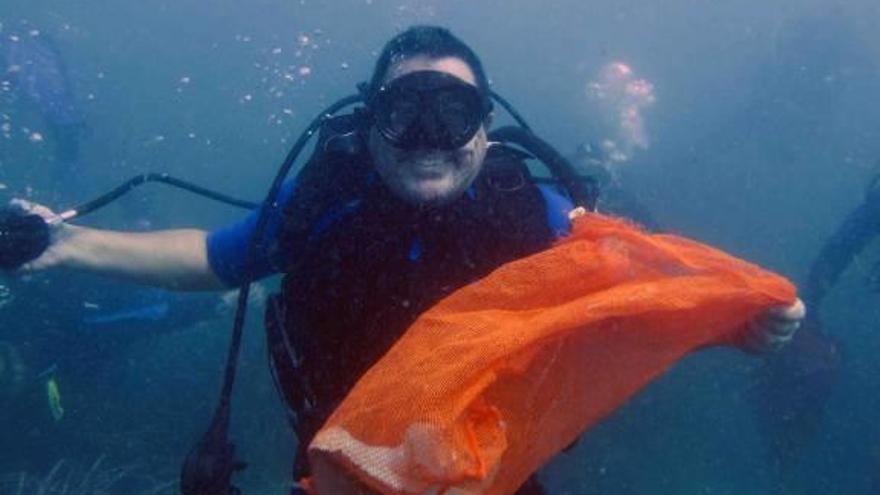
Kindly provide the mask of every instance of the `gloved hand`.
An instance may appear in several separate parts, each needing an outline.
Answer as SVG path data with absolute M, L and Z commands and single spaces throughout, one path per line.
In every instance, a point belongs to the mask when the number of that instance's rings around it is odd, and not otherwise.
M 19 210 L 24 214 L 32 214 L 41 217 L 49 228 L 49 244 L 45 251 L 38 257 L 20 266 L 17 271 L 23 272 L 43 270 L 59 264 L 64 255 L 64 239 L 68 238 L 74 227 L 65 223 L 62 215 L 57 214 L 45 206 L 21 199 L 13 199 L 9 204 L 10 208 Z
M 747 325 L 744 346 L 746 350 L 755 353 L 764 353 L 777 351 L 789 343 L 800 326 L 806 314 L 805 306 L 801 300 L 797 299 L 794 303 L 788 306 L 777 306 L 760 315 Z

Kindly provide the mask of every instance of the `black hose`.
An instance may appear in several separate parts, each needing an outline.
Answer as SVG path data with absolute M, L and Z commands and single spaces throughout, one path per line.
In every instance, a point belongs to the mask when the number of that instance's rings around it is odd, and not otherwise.
M 135 176 L 107 193 L 95 199 L 71 208 L 64 216 L 66 220 L 85 215 L 103 207 L 141 185 L 148 182 L 157 182 L 164 183 L 225 204 L 246 209 L 256 209 L 259 205 L 253 202 L 243 200 L 199 186 L 190 182 L 175 178 L 166 173 L 154 173 L 150 172 Z
M 235 378 L 251 283 L 245 282 L 240 289 L 220 397 L 211 424 L 199 443 L 192 450 L 185 461 L 181 475 L 181 490 L 184 495 L 222 495 L 239 493 L 230 480 L 233 472 L 242 468 L 244 464 L 234 458 L 234 445 L 227 440 L 231 405 L 231 396 Z M 251 266 L 263 244 L 265 231 L 272 211 L 279 207 L 277 195 L 285 179 L 299 155 L 312 137 L 328 119 L 344 107 L 362 101 L 360 95 L 353 95 L 342 99 L 329 107 L 314 119 L 292 147 L 278 171 L 263 202 L 246 255 L 246 266 Z
M 361 101 L 361 97 L 357 95 L 352 95 L 338 101 L 329 107 L 311 122 L 308 128 L 301 135 L 288 154 L 275 177 L 262 206 L 247 253 L 246 266 L 251 266 L 263 244 L 265 231 L 271 212 L 280 206 L 277 201 L 278 192 L 295 161 L 314 133 L 318 131 L 325 121 L 342 108 Z M 230 350 L 221 398 L 228 402 L 235 376 L 236 358 L 240 341 L 241 331 L 246 311 L 250 283 L 245 283 L 241 288 L 233 331 L 233 346 Z
M 532 132 L 531 128 L 525 120 L 513 106 L 504 98 L 495 92 L 490 90 L 490 94 L 492 98 L 500 104 L 514 119 L 519 125 L 521 127 L 527 131 Z

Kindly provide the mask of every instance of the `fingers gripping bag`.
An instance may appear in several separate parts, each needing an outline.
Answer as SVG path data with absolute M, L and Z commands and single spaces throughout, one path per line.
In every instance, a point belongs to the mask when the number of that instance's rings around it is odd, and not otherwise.
M 571 234 L 545 251 L 500 267 L 483 279 L 453 293 L 421 316 L 392 348 L 360 380 L 310 444 L 309 455 L 314 474 L 309 481 L 310 490 L 321 495 L 365 493 L 402 494 L 510 494 L 541 465 L 688 353 L 707 346 L 740 344 L 746 323 L 768 307 L 795 302 L 795 288 L 786 279 L 702 244 L 672 235 L 652 235 L 621 219 L 588 213 L 574 220 Z

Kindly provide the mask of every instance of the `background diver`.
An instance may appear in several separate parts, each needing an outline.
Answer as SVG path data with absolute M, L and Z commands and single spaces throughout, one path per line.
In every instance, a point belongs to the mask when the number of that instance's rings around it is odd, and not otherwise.
M 49 136 L 54 144 L 55 166 L 50 175 L 53 181 L 51 189 L 55 192 L 53 201 L 63 201 L 72 199 L 63 197 L 60 192 L 75 189 L 72 185 L 77 184 L 81 175 L 80 147 L 86 130 L 84 114 L 74 94 L 65 61 L 55 43 L 44 33 L 28 22 L 24 22 L 0 24 L 0 72 L 9 86 L 1 89 L 14 97 L 7 100 L 12 103 L 17 101 L 38 111 L 49 131 Z
M 235 301 L 232 293 L 181 294 L 148 287 L 134 287 L 117 281 L 96 279 L 85 275 L 67 274 L 63 282 L 40 275 L 25 280 L 11 278 L 0 282 L 3 298 L 0 304 L 0 421 L 5 426 L 0 431 L 0 445 L 16 445 L 17 449 L 0 449 L 0 463 L 7 469 L 38 470 L 60 459 L 103 454 L 102 442 L 78 435 L 76 431 L 99 406 L 102 386 L 121 383 L 121 370 L 128 366 L 131 350 L 147 341 L 172 332 L 181 332 L 200 324 L 229 316 L 234 308 Z M 53 386 L 56 402 L 47 392 Z
M 845 217 L 843 221 L 825 242 L 810 268 L 802 293 L 803 300 L 811 309 L 802 327 L 791 343 L 759 370 L 755 392 L 761 420 L 760 424 L 782 486 L 789 486 L 797 463 L 802 459 L 804 451 L 817 440 L 829 399 L 840 377 L 841 359 L 837 341 L 825 332 L 822 320 L 822 305 L 829 291 L 833 289 L 846 269 L 870 243 L 880 235 L 880 174 L 870 182 L 863 201 Z M 876 289 L 880 286 L 880 262 L 869 273 L 869 284 Z
M 578 146 L 568 159 L 581 175 L 589 177 L 596 181 L 600 192 L 597 207 L 602 212 L 631 219 L 652 232 L 659 232 L 661 227 L 647 207 L 643 204 L 620 183 L 620 179 L 614 173 L 614 164 L 607 150 L 600 144 L 593 142 L 588 142 Z

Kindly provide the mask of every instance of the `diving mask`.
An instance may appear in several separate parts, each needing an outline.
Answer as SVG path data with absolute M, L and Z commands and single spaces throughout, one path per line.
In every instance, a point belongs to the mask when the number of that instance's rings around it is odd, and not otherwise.
M 373 123 L 382 136 L 395 147 L 405 149 L 429 148 L 451 150 L 463 146 L 473 138 L 491 111 L 493 105 L 488 95 L 476 87 L 450 74 L 437 71 L 416 71 L 397 78 L 380 87 L 368 101 L 368 107 Z

